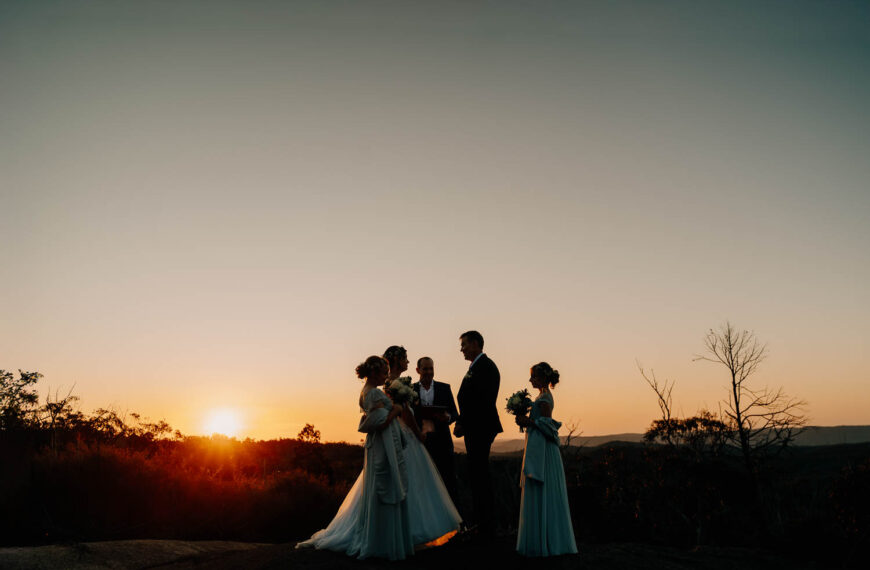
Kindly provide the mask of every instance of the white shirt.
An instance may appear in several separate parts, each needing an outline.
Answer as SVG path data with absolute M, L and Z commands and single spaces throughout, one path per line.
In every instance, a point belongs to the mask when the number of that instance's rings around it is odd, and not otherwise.
M 434 401 L 434 380 L 433 380 L 428 390 L 424 388 L 421 382 L 419 391 L 420 397 L 421 405 L 428 406 L 432 406 Z
M 428 390 L 427 391 L 420 382 L 420 388 L 419 392 L 420 396 L 420 401 L 421 405 L 426 406 L 430 406 L 434 405 L 434 399 L 435 381 L 433 380 Z M 448 418 L 453 419 L 453 415 L 449 412 L 447 412 Z

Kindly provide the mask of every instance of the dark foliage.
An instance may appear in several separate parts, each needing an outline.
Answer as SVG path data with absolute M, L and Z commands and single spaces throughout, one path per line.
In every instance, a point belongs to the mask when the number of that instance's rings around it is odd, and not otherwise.
M 308 424 L 297 439 L 258 441 L 221 437 L 184 437 L 162 422 L 149 422 L 134 414 L 123 416 L 105 409 L 87 415 L 73 410 L 68 397 L 49 400 L 53 411 L 19 398 L 19 409 L 7 414 L 0 440 L 0 545 L 138 538 L 211 539 L 284 542 L 306 537 L 329 522 L 362 468 L 363 451 L 360 445 L 318 442 L 317 429 Z M 870 535 L 870 444 L 789 449 L 767 462 L 755 481 L 746 469 L 739 450 L 721 443 L 723 426 L 705 415 L 652 425 L 648 443 L 562 449 L 574 528 L 581 542 L 636 542 L 685 547 L 741 546 L 772 549 L 842 567 L 856 566 Z M 496 515 L 504 531 L 515 531 L 519 510 L 521 453 L 492 457 Z M 467 512 L 472 507 L 464 454 L 456 461 L 460 511 Z M 766 531 L 769 520 L 777 520 L 783 532 L 772 538 Z M 765 501 L 758 501 L 757 485 L 763 488 Z
M 644 440 L 650 443 L 655 442 L 666 443 L 670 446 L 682 447 L 693 452 L 699 459 L 704 456 L 717 456 L 722 453 L 729 438 L 731 431 L 726 424 L 721 421 L 710 412 L 702 410 L 698 415 L 687 418 L 670 418 L 653 421 L 651 426 L 644 435 Z
M 16 458 L 0 467 L 0 510 L 3 514 L 0 526 L 4 544 L 132 538 L 226 539 L 279 541 L 300 537 L 330 520 L 361 467 L 359 448 L 342 444 L 308 444 L 294 440 L 244 442 L 218 437 L 153 442 L 144 448 L 126 441 L 111 445 L 73 445 L 57 450 L 24 447 L 4 433 L 0 449 L 5 457 Z M 355 461 L 339 457 L 332 464 L 330 455 L 354 456 Z M 340 480 L 331 481 L 339 467 L 343 469 Z

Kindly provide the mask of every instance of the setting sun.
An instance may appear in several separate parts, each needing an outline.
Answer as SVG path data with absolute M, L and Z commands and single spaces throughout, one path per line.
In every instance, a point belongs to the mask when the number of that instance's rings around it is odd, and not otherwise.
M 203 422 L 203 432 L 208 435 L 216 433 L 232 437 L 237 435 L 242 426 L 241 417 L 240 413 L 236 410 L 229 408 L 221 408 L 210 411 Z

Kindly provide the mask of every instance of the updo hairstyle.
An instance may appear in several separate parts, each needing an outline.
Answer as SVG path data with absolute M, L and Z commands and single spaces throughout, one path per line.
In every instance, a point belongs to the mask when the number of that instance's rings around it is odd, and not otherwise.
M 558 371 L 553 369 L 547 362 L 541 362 L 532 366 L 532 374 L 544 378 L 551 387 L 554 387 L 559 381 L 560 375 Z
M 389 364 L 391 368 L 396 368 L 398 361 L 402 358 L 407 358 L 407 353 L 406 349 L 402 346 L 394 345 L 387 348 L 383 355 L 383 357 Z
M 373 355 L 369 357 L 355 368 L 358 378 L 363 379 L 370 378 L 376 372 L 386 368 L 388 366 L 388 362 L 383 358 L 377 355 Z

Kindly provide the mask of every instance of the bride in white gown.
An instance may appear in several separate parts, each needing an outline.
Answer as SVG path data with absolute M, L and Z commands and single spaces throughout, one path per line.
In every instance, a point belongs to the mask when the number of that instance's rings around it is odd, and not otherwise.
M 408 442 L 404 450 L 409 480 L 409 487 L 407 497 L 410 527 L 413 543 L 417 545 L 427 543 L 452 534 L 459 529 L 461 518 L 431 457 L 418 437 L 407 426 L 406 421 L 417 427 L 413 419 L 407 420 L 405 416 L 399 416 L 400 424 Z M 406 414 L 413 418 L 413 412 L 406 407 Z
M 406 403 L 403 413 L 398 419 L 406 441 L 404 452 L 409 481 L 407 499 L 412 539 L 415 545 L 431 542 L 453 533 L 459 529 L 461 518 L 432 459 L 422 442 L 423 438 L 410 407 Z M 408 368 L 409 361 L 404 346 L 391 346 L 385 352 L 383 356 L 391 365 L 388 383 L 397 378 Z
M 432 460 L 418 436 L 419 430 L 413 419 L 413 412 L 406 405 L 403 415 L 399 417 L 404 443 L 403 455 L 408 477 L 407 502 L 410 531 L 413 544 L 419 545 L 435 541 L 458 530 L 461 519 Z M 354 532 L 363 510 L 362 497 L 365 470 L 363 471 L 349 491 L 335 516 L 328 526 L 297 546 L 338 551 L 346 551 L 353 541 Z M 390 381 L 398 377 L 408 366 L 407 352 L 401 347 L 390 347 L 383 357 L 390 362 Z

